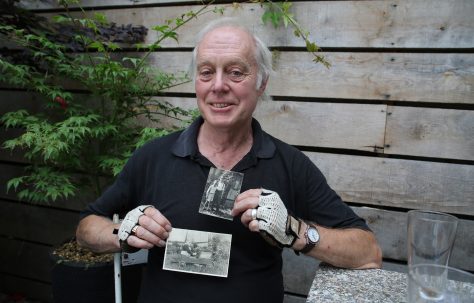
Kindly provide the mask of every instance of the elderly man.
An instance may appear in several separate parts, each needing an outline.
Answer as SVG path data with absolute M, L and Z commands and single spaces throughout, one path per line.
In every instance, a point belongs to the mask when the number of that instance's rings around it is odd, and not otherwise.
M 112 252 L 137 248 L 149 248 L 149 258 L 142 285 L 139 302 L 263 302 L 274 303 L 283 301 L 282 248 L 287 247 L 339 267 L 356 268 L 376 268 L 381 266 L 381 252 L 373 234 L 362 219 L 351 210 L 327 184 L 325 178 L 313 163 L 301 152 L 264 132 L 252 116 L 258 101 L 264 93 L 271 68 L 271 54 L 261 41 L 246 29 L 227 20 L 206 27 L 199 36 L 193 60 L 197 101 L 201 116 L 187 129 L 150 142 L 134 153 L 113 185 L 94 203 L 85 210 L 77 231 L 77 238 L 80 244 L 99 252 Z M 172 227 L 230 234 L 232 238 L 228 277 L 224 278 L 162 270 L 165 244 Z M 230 221 L 197 213 L 211 166 L 244 174 L 241 194 L 236 199 L 232 213 L 234 220 Z M 112 223 L 110 219 L 113 213 L 128 214 L 121 226 Z M 152 204 L 151 208 L 140 204 Z

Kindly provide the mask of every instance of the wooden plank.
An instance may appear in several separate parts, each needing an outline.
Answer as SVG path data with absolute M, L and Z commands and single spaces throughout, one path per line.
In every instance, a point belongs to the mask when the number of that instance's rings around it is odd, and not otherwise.
M 349 202 L 405 208 L 422 209 L 428 209 L 458 214 L 474 215 L 474 166 L 457 164 L 385 158 L 307 152 L 309 157 L 321 170 L 332 187 L 345 201 Z
M 7 294 L 17 294 L 19 293 L 32 300 L 39 300 L 43 303 L 50 303 L 54 301 L 52 301 L 51 292 L 52 292 L 50 284 L 39 282 L 24 278 L 15 276 L 7 275 L 9 274 L 0 273 L 0 281 L 1 291 Z
M 389 109 L 387 127 L 385 127 L 385 105 L 298 102 L 274 101 L 272 102 L 261 102 L 257 108 L 255 116 L 269 133 L 291 144 L 305 146 L 313 146 L 383 152 L 389 154 L 397 154 L 455 159 L 474 160 L 474 139 L 471 135 L 474 131 L 474 116 L 473 111 L 391 106 Z M 186 109 L 196 108 L 195 98 L 183 98 L 163 97 L 166 101 Z M 3 149 L 0 153 L 0 160 L 26 162 L 17 154 Z M 179 122 L 172 119 L 161 119 L 164 126 L 179 125 Z M 9 135 L 18 134 L 18 130 L 0 134 L 0 141 L 3 142 Z M 147 121 L 143 118 L 143 123 L 154 126 Z M 384 144 L 384 132 L 385 128 L 387 135 Z M 27 109 L 30 104 L 24 104 Z M 24 95 L 24 91 L 17 94 Z
M 333 64 L 329 70 L 319 64 L 312 64 L 310 55 L 303 52 L 279 52 L 276 56 L 274 69 L 275 73 L 270 79 L 267 93 L 271 95 L 301 97 L 358 99 L 435 102 L 442 103 L 460 103 L 473 104 L 474 68 L 474 56 L 467 54 L 455 54 L 435 53 L 431 54 L 415 53 L 346 53 L 340 52 L 326 53 L 328 60 Z M 188 71 L 191 60 L 190 52 L 161 52 L 150 55 L 150 63 L 169 72 Z M 171 92 L 194 93 L 194 83 L 188 83 L 169 90 Z
M 284 249 L 282 254 L 283 260 L 283 266 L 282 270 L 284 281 L 284 285 L 285 291 L 294 294 L 298 294 L 304 296 L 308 294 L 313 280 L 320 263 L 318 260 L 304 255 L 297 256 L 291 249 Z
M 457 164 L 372 157 L 307 152 L 309 157 L 321 170 L 328 180 L 329 184 L 339 193 L 344 200 L 349 202 L 405 208 L 426 208 L 453 213 L 470 215 L 474 215 L 474 166 Z M 4 173 L 0 174 L 0 184 L 5 184 L 8 179 L 16 175 L 21 175 L 21 170 L 17 166 L 2 164 L 0 168 Z M 58 207 L 80 210 L 89 202 L 93 200 L 80 196 L 76 205 L 71 201 L 65 202 L 59 201 L 53 204 Z M 14 199 L 14 193 L 6 194 L 4 186 L 0 192 L 0 197 Z
M 388 112 L 386 132 L 387 136 L 384 144 L 385 117 L 386 105 L 369 104 L 320 103 L 291 101 L 275 101 L 273 102 L 261 102 L 257 108 L 255 115 L 269 133 L 291 144 L 305 146 L 313 146 L 384 152 L 388 154 L 395 154 L 430 157 L 470 160 L 474 160 L 474 139 L 471 135 L 474 131 L 474 112 L 466 110 L 457 110 L 426 108 L 390 106 Z M 162 97 L 162 99 L 186 109 L 196 108 L 195 98 L 184 98 Z M 0 159 L 23 162 L 17 153 L 13 154 L 3 149 L 0 153 Z M 26 93 L 18 91 L 18 95 L 11 94 L 14 103 L 19 104 L 18 100 L 28 100 L 23 97 Z M 179 125 L 172 119 L 163 119 L 163 125 L 168 126 L 172 124 Z M 23 104 L 27 109 L 37 105 L 28 102 Z M 8 137 L 8 133 L 2 133 L 0 137 L 0 141 L 4 142 L 3 136 Z M 156 125 L 149 123 L 144 119 L 143 124 Z
M 39 282 L 47 283 L 51 282 L 50 270 L 52 264 L 50 260 L 49 255 L 51 248 L 50 246 L 40 245 L 19 240 L 14 240 L 0 237 L 0 247 L 3 247 L 0 251 L 0 272 L 35 280 Z
M 44 98 L 37 94 L 34 94 L 24 91 L 4 90 L 0 90 L 0 112 L 2 115 L 5 113 L 22 109 L 25 109 L 31 112 L 37 112 L 41 109 L 46 105 Z
M 388 258 L 406 261 L 407 249 L 406 235 L 407 217 L 406 213 L 402 212 L 384 210 L 362 207 L 358 208 L 354 207 L 355 212 L 366 220 L 376 236 L 382 249 L 384 258 Z M 470 271 L 474 271 L 474 260 L 472 257 L 474 254 L 474 237 L 472 237 L 472 230 L 474 230 L 474 221 L 470 220 L 460 219 L 458 225 L 455 242 L 450 261 L 450 266 Z
M 275 73 L 270 79 L 267 91 L 269 95 L 300 97 L 375 100 L 474 104 L 474 94 L 472 88 L 474 84 L 474 57 L 470 54 L 450 53 L 434 53 L 430 54 L 418 53 L 361 53 L 340 52 L 326 53 L 328 59 L 332 64 L 331 68 L 327 69 L 320 64 L 312 64 L 310 55 L 304 52 L 287 51 L 275 53 Z M 150 64 L 168 72 L 187 72 L 190 66 L 191 58 L 191 52 L 155 52 L 149 58 Z M 194 84 L 190 83 L 174 87 L 167 92 L 174 93 L 195 93 Z M 128 56 L 138 56 L 138 53 L 123 53 Z M 70 89 L 79 87 L 69 84 Z
M 290 294 L 286 294 L 285 293 L 283 302 L 286 303 L 305 303 L 307 298 L 306 297 L 302 297 L 296 296 Z
M 292 145 L 344 148 L 366 151 L 374 151 L 374 146 L 383 146 L 384 138 L 386 110 L 386 105 L 348 104 L 314 103 L 302 102 L 261 102 L 258 106 L 255 116 L 269 133 Z
M 1 226 L 0 236 L 12 237 L 32 241 L 46 245 L 55 245 L 73 237 L 75 235 L 75 231 L 79 218 L 78 213 L 43 207 L 17 202 L 9 202 L 4 200 L 0 200 L 0 228 Z
M 374 146 L 383 147 L 386 115 L 386 105 L 375 104 L 371 105 L 367 104 L 313 103 L 307 102 L 267 101 L 259 103 L 255 116 L 269 133 L 291 144 L 305 146 L 313 146 L 339 148 L 367 151 L 374 151 Z M 195 98 L 179 98 L 165 97 L 161 99 L 186 109 L 191 109 L 197 107 Z M 179 121 L 163 118 L 159 127 L 175 125 L 179 125 Z M 0 159 L 13 160 L 8 150 L 0 154 Z M 143 119 L 143 123 L 152 126 L 159 126 Z M 0 134 L 0 142 L 3 136 L 8 136 L 8 133 Z M 19 133 L 11 131 L 11 136 Z
M 382 269 L 390 271 L 394 271 L 402 273 L 407 273 L 408 271 L 408 267 L 406 263 L 402 264 L 400 263 L 396 263 L 392 261 L 388 261 L 384 260 L 382 264 Z M 382 236 L 383 238 L 383 235 Z
M 23 130 L 19 129 L 5 129 L 1 128 L 0 131 L 0 160 L 19 163 L 28 163 L 28 160 L 22 155 L 24 155 L 22 151 L 15 150 L 13 151 L 3 148 L 3 145 L 6 140 L 9 140 L 15 138 L 19 136 L 23 133 Z
M 374 151 L 374 146 L 383 147 L 385 126 L 386 105 L 350 104 L 301 102 L 293 101 L 263 101 L 258 104 L 254 115 L 261 124 L 264 130 L 284 141 L 294 145 L 327 147 L 351 149 L 366 151 Z M 187 109 L 196 108 L 196 101 L 192 98 L 167 98 L 166 100 L 175 105 Z
M 2 172 L 0 175 L 0 198 L 17 200 L 17 198 L 16 193 L 12 190 L 7 191 L 7 183 L 10 179 L 18 177 L 22 175 L 24 166 L 21 165 L 7 164 L 0 163 L 0 171 Z
M 474 160 L 474 111 L 460 110 L 404 107 L 390 106 L 388 110 L 386 138 L 384 153 L 391 154 L 413 155 L 431 157 L 457 159 L 470 160 Z
M 435 48 L 471 48 L 474 44 L 473 32 L 474 26 L 472 15 L 474 4 L 471 0 L 452 0 L 448 1 L 438 0 L 394 0 L 392 1 L 311 1 L 293 3 L 292 11 L 303 28 L 311 32 L 310 38 L 323 47 Z M 178 4 L 184 1 L 152 1 L 96 1 L 82 1 L 84 7 L 92 7 L 123 6 L 128 9 L 111 9 L 103 10 L 109 20 L 121 24 L 141 24 L 149 28 L 181 15 L 191 10 L 197 11 L 200 6 L 172 6 L 160 7 L 159 4 L 174 2 Z M 293 36 L 291 27 L 274 29 L 272 25 L 262 25 L 260 18 L 264 11 L 258 4 L 243 3 L 235 10 L 232 4 L 218 5 L 219 8 L 226 7 L 224 15 L 238 17 L 241 22 L 249 26 L 271 46 L 304 46 L 303 41 Z M 179 47 L 192 47 L 196 32 L 209 20 L 209 14 L 196 20 L 179 32 Z M 28 7 L 36 9 L 47 9 L 57 6 L 50 2 L 30 1 Z M 158 7 L 149 7 L 133 8 L 136 4 L 140 5 L 156 3 Z M 156 37 L 155 33 L 149 32 L 147 42 L 155 41 Z M 172 41 L 162 44 L 167 47 L 175 45 Z

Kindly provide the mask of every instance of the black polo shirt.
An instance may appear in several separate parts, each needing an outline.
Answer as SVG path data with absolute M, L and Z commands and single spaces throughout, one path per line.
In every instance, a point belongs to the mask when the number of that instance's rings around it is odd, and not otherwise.
M 238 303 L 243 302 L 274 303 L 283 301 L 283 287 L 281 250 L 266 243 L 259 234 L 251 232 L 241 224 L 240 217 L 230 221 L 198 213 L 201 199 L 212 163 L 198 152 L 197 137 L 203 119 L 199 118 L 187 129 L 152 141 L 136 151 L 130 159 L 112 186 L 96 201 L 88 206 L 81 216 L 95 214 L 110 217 L 115 213 L 124 214 L 138 205 L 152 204 L 170 221 L 173 227 L 179 228 L 231 234 L 232 241 L 228 278 L 199 275 L 162 270 L 164 253 L 164 248 L 156 247 L 150 250 L 146 272 L 143 283 L 139 302 L 175 303 L 180 302 L 215 302 Z M 322 174 L 309 158 L 295 148 L 271 136 L 263 131 L 255 118 L 252 123 L 254 143 L 250 151 L 232 170 L 244 173 L 241 192 L 254 188 L 264 188 L 278 192 L 289 211 L 301 218 L 312 221 L 324 226 L 341 228 L 352 227 L 368 229 L 364 221 L 353 212 L 328 185 Z

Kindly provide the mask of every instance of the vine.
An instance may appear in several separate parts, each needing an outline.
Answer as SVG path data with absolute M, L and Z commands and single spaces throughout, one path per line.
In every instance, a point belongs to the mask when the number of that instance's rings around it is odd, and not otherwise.
M 0 120 L 6 128 L 16 128 L 25 130 L 22 134 L 4 142 L 3 147 L 12 151 L 21 149 L 29 163 L 24 175 L 7 181 L 7 189 L 17 191 L 20 199 L 35 202 L 46 202 L 70 198 L 85 188 L 95 190 L 95 195 L 100 195 L 102 191 L 120 171 L 134 150 L 153 138 L 159 137 L 186 126 L 198 113 L 175 106 L 158 96 L 165 90 L 190 81 L 185 73 L 169 73 L 150 65 L 147 59 L 167 39 L 178 40 L 177 30 L 207 13 L 221 14 L 228 6 L 212 7 L 213 1 L 205 2 L 197 11 L 190 11 L 149 29 L 158 32 L 158 38 L 153 43 L 146 45 L 142 43 L 148 29 L 142 26 L 120 25 L 109 22 L 104 14 L 95 13 L 91 16 L 80 7 L 81 18 L 70 12 L 69 6 L 80 3 L 74 0 L 62 0 L 61 4 L 65 13 L 56 16 L 50 21 L 24 10 L 18 9 L 9 14 L 0 14 L 0 37 L 21 47 L 22 51 L 3 49 L 0 53 L 0 82 L 41 95 L 45 105 L 39 113 L 31 113 L 25 109 L 4 114 Z M 293 26 L 295 36 L 304 40 L 307 49 L 313 56 L 313 61 L 329 67 L 329 63 L 319 54 L 320 48 L 309 40 L 309 32 L 303 30 L 291 12 L 291 2 L 275 2 L 263 0 L 251 0 L 263 6 L 265 10 L 261 18 L 264 23 L 270 22 L 275 26 Z M 120 43 L 133 46 L 144 55 L 134 57 L 130 56 L 118 57 L 113 54 L 121 49 Z M 170 119 L 176 122 L 170 127 L 150 127 L 150 121 L 156 125 L 163 125 L 163 119 Z M 79 93 L 73 93 L 69 88 L 72 81 Z M 14 7 L 18 1 L 10 0 L 8 4 Z

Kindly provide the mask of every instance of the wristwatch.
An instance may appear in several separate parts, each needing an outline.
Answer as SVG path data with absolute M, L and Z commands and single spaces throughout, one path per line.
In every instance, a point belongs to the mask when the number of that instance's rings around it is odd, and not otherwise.
M 308 253 L 312 248 L 316 246 L 316 245 L 319 241 L 320 237 L 319 233 L 316 227 L 309 224 L 307 224 L 307 228 L 304 235 L 306 240 L 306 244 L 303 249 L 300 250 L 299 253 Z

